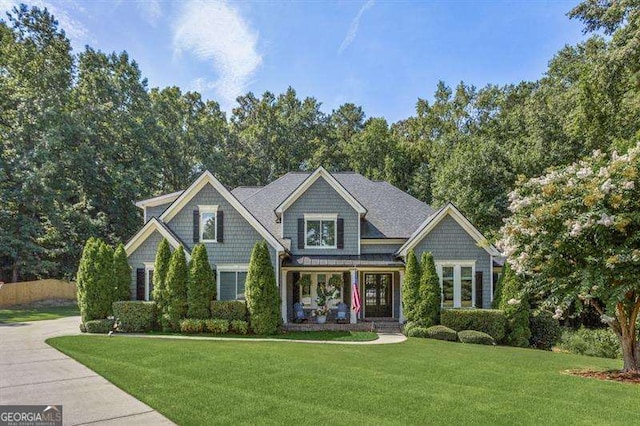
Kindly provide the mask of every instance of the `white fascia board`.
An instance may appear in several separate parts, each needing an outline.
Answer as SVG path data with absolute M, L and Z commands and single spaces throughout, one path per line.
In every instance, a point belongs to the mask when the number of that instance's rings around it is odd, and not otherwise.
M 224 198 L 228 201 L 237 212 L 254 227 L 259 234 L 277 251 L 283 251 L 284 247 L 247 209 L 237 198 L 208 171 L 205 171 L 202 175 L 191 184 L 163 213 L 160 217 L 160 220 L 167 223 L 204 187 L 209 184 Z
M 319 167 L 300 185 L 275 209 L 275 213 L 279 216 L 299 198 L 303 194 L 307 191 L 307 189 L 321 177 L 358 212 L 360 216 L 364 216 L 367 212 L 366 208 L 359 203 L 332 175 L 322 167 Z
M 133 236 L 125 246 L 125 250 L 127 257 L 131 255 L 153 232 L 157 231 L 165 238 L 166 238 L 170 245 L 175 249 L 182 245 L 155 217 L 146 223 L 141 230 Z M 191 257 L 186 247 L 183 247 L 187 261 L 189 261 Z
M 142 209 L 146 207 L 152 207 L 172 202 L 176 200 L 180 195 L 184 191 L 178 191 L 173 193 L 161 195 L 156 197 L 138 201 L 133 204 Z
M 443 218 L 449 215 L 476 241 L 477 245 L 485 250 L 491 256 L 499 255 L 499 251 L 492 245 L 488 243 L 488 241 L 482 234 L 452 203 L 449 203 L 435 214 L 426 219 L 418 229 L 398 251 L 398 255 L 405 257 L 410 249 L 412 249 L 430 233 Z

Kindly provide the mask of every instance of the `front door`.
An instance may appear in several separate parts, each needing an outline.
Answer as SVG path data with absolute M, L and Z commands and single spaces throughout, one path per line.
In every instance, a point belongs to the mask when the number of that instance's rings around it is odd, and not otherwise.
M 391 274 L 365 274 L 365 317 L 392 317 L 392 278 Z

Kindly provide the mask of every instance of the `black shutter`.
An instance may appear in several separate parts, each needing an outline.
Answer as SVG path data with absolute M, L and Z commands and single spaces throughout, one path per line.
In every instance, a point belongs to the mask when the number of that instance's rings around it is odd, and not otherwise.
M 343 302 L 349 306 L 350 308 L 351 306 L 351 276 L 350 272 L 344 272 L 343 275 Z
M 193 214 L 193 241 L 194 243 L 198 243 L 200 239 L 200 231 L 199 227 L 200 223 L 200 218 L 199 211 L 194 209 Z
M 217 241 L 218 243 L 222 243 L 224 239 L 223 236 L 223 211 L 217 211 L 216 216 L 216 233 Z
M 480 270 L 475 273 L 475 294 L 476 298 L 475 305 L 476 308 L 483 308 L 483 274 Z
M 343 249 L 344 247 L 344 219 L 342 218 L 338 218 L 337 221 L 337 248 L 339 249 Z
M 145 269 L 143 268 L 137 268 L 136 273 L 136 300 L 145 300 Z
M 305 225 L 304 220 L 303 218 L 299 218 L 298 221 L 298 249 L 304 249 L 305 245 L 305 228 L 304 230 Z

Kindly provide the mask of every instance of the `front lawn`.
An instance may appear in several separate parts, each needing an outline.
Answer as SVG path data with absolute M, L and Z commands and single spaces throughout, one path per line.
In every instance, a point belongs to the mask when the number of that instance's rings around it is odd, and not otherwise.
M 12 323 L 34 321 L 56 319 L 71 316 L 79 316 L 80 314 L 79 308 L 75 305 L 53 306 L 27 307 L 22 307 L 7 309 L 0 309 L 0 323 Z
M 490 347 L 412 338 L 402 344 L 370 345 L 286 344 L 277 342 L 201 341 L 91 336 L 68 336 L 48 340 L 49 344 L 76 359 L 179 424 L 457 424 L 542 424 L 632 424 L 637 422 L 640 386 L 582 378 L 564 374 L 564 370 L 580 368 L 621 368 L 621 361 L 506 347 Z
M 270 335 L 259 335 L 251 334 L 247 335 L 227 334 L 212 334 L 208 333 L 188 334 L 177 333 L 149 332 L 152 335 L 178 335 L 183 336 L 206 337 L 239 338 L 237 339 L 250 338 L 264 338 L 290 340 L 306 340 L 329 341 L 370 341 L 375 340 L 379 337 L 375 332 L 357 331 L 289 331 L 280 334 Z

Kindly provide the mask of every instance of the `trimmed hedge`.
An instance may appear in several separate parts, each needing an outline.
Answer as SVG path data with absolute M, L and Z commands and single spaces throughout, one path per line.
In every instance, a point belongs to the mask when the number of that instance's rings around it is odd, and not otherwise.
M 234 320 L 230 321 L 230 331 L 236 334 L 244 335 L 248 334 L 249 330 L 249 324 L 247 321 L 237 320 Z
M 404 333 L 409 337 L 427 338 L 428 336 L 427 328 L 426 328 L 422 326 L 414 326 Z
M 228 332 L 230 324 L 228 320 L 214 319 L 208 319 L 204 321 L 205 331 L 210 333 L 217 334 L 223 334 Z
M 114 319 L 99 319 L 95 320 L 86 321 L 84 324 L 85 330 L 89 333 L 106 334 L 113 330 L 114 323 Z
M 499 310 L 481 309 L 444 309 L 441 313 L 441 324 L 458 332 L 465 330 L 475 330 L 483 332 L 490 335 L 495 341 L 499 342 L 504 339 L 506 331 L 506 318 L 503 311 Z
M 610 328 L 594 329 L 589 329 L 582 327 L 576 331 L 570 330 L 564 330 L 561 340 L 557 346 L 562 349 L 576 354 L 599 357 L 617 359 L 622 359 L 622 355 L 621 346 L 618 338 Z
M 458 340 L 458 335 L 456 331 L 452 329 L 442 325 L 436 325 L 426 329 L 427 338 L 454 342 Z
M 121 332 L 145 332 L 153 329 L 156 323 L 156 319 L 157 311 L 155 302 L 137 301 L 119 301 L 113 303 L 113 310 L 116 320 L 117 330 Z
M 416 327 L 420 327 L 421 325 L 420 323 L 412 321 L 409 321 L 405 323 L 402 330 L 404 335 L 408 336 L 408 334 L 411 330 L 412 329 Z
M 492 336 L 489 335 L 489 334 L 478 331 L 472 330 L 463 330 L 458 333 L 458 338 L 460 342 L 464 343 L 473 344 L 492 345 L 496 345 L 496 343 Z
M 211 301 L 211 317 L 214 319 L 221 319 L 229 321 L 247 321 L 247 307 L 245 301 Z
M 205 331 L 205 320 L 197 319 L 185 319 L 180 321 L 180 332 L 187 334 L 201 333 Z
M 559 341 L 562 335 L 562 329 L 558 321 L 552 317 L 553 315 L 550 311 L 535 311 L 529 319 L 529 323 L 531 334 L 529 341 L 531 347 L 543 350 L 551 350 L 555 344 Z

